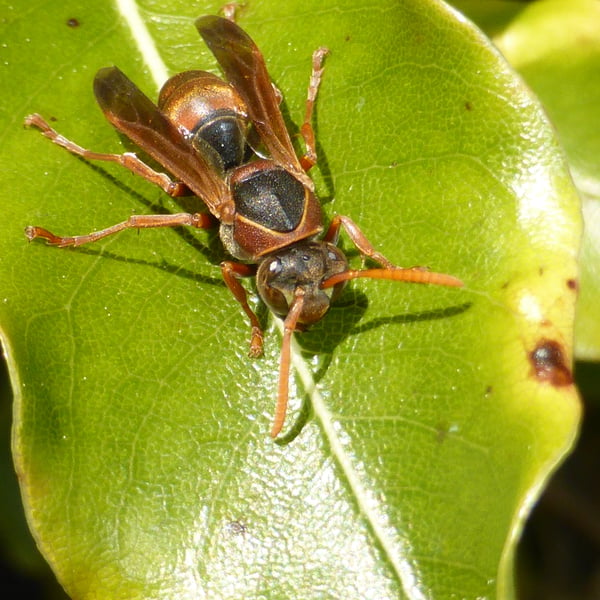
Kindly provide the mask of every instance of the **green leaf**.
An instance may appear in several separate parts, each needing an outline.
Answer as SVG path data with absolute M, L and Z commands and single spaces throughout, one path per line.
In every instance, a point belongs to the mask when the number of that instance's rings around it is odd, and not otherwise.
M 557 0 L 543 0 L 520 6 L 515 12 L 515 3 L 496 1 L 477 5 L 465 0 L 456 3 L 489 32 L 495 31 L 494 41 L 539 97 L 555 126 L 568 158 L 571 172 L 583 202 L 585 230 L 580 257 L 580 295 L 578 300 L 575 332 L 576 356 L 581 359 L 596 360 L 600 357 L 600 325 L 597 308 L 600 302 L 600 193 L 600 168 L 597 157 L 600 152 L 600 122 L 598 118 L 598 108 L 600 100 L 600 40 L 597 34 L 600 23 L 600 5 L 594 0 L 577 0 L 567 3 Z M 512 11 L 511 18 L 501 27 L 491 27 L 489 10 L 496 14 Z
M 578 0 L 568 3 L 557 0 L 532 3 L 497 39 L 498 44 L 509 60 L 521 72 L 528 83 L 541 99 L 557 130 L 568 157 L 572 174 L 583 201 L 583 212 L 586 225 L 581 254 L 581 293 L 578 301 L 575 334 L 577 357 L 584 359 L 600 360 L 600 322 L 598 318 L 598 307 L 600 303 L 600 167 L 597 158 L 600 153 L 600 124 L 598 108 L 600 104 L 600 40 L 597 34 L 600 27 L 600 4 L 592 0 Z
M 312 50 L 323 44 L 331 49 L 315 118 L 320 162 L 314 177 L 326 212 L 350 215 L 380 250 L 400 265 L 424 265 L 463 278 L 464 290 L 371 281 L 354 281 L 339 303 L 314 330 L 297 336 L 288 427 L 294 432 L 278 444 L 269 439 L 280 343 L 279 329 L 269 316 L 265 357 L 248 359 L 249 326 L 222 281 L 218 264 L 225 256 L 214 233 L 167 230 L 127 232 L 88 247 L 68 251 L 25 242 L 23 227 L 39 224 L 61 234 L 84 233 L 121 221 L 131 214 L 181 209 L 160 191 L 115 166 L 82 162 L 20 124 L 32 110 L 54 119 L 58 131 L 88 148 L 116 152 L 132 148 L 113 131 L 95 105 L 90 83 L 97 68 L 115 63 L 154 98 L 153 74 L 162 71 L 149 46 L 114 5 L 45 4 L 28 14 L 5 5 L 3 83 L 17 92 L 3 98 L 2 180 L 5 201 L 0 242 L 0 320 L 16 398 L 13 449 L 29 523 L 39 546 L 69 594 L 77 598 L 385 598 L 510 597 L 512 553 L 524 519 L 547 477 L 573 441 L 580 410 L 570 374 L 575 265 L 580 229 L 578 202 L 553 132 L 537 102 L 485 38 L 460 16 L 433 0 L 382 1 L 361 7 L 350 0 L 329 7 L 320 2 L 249 3 L 238 19 L 264 52 L 272 77 L 285 96 L 284 111 L 292 129 L 302 120 Z M 140 17 L 169 73 L 215 65 L 192 26 L 197 9 L 188 3 L 144 3 Z

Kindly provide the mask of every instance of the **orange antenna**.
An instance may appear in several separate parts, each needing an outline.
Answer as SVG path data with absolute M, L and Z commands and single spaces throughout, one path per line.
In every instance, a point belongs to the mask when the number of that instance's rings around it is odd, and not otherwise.
M 348 280 L 360 278 L 385 279 L 405 282 L 430 284 L 454 287 L 461 287 L 464 285 L 461 280 L 451 275 L 440 273 L 430 271 L 421 267 L 413 267 L 411 268 L 378 268 L 359 270 L 348 270 L 334 275 L 321 282 L 320 287 L 324 289 Z

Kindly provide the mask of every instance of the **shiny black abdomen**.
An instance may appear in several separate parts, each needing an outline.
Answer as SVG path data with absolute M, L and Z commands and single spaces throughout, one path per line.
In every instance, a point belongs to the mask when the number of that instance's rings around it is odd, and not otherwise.
M 222 162 L 223 171 L 226 171 L 243 163 L 246 147 L 245 133 L 238 117 L 233 111 L 221 110 L 216 111 L 203 121 L 192 131 L 192 143 L 200 152 L 204 152 L 202 145 L 198 143 L 199 138 L 217 152 Z

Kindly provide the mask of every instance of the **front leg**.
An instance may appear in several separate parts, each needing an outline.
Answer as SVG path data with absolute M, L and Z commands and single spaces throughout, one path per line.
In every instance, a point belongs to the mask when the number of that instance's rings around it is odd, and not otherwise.
M 382 254 L 375 249 L 357 225 L 348 217 L 340 215 L 335 215 L 332 220 L 331 224 L 323 239 L 336 245 L 338 240 L 340 228 L 343 227 L 350 239 L 363 256 L 370 258 L 384 267 L 389 269 L 397 267 Z
M 432 272 L 428 268 L 419 266 L 404 268 L 396 266 L 383 255 L 375 249 L 360 229 L 349 217 L 337 215 L 332 219 L 332 222 L 323 239 L 327 243 L 337 244 L 340 228 L 343 227 L 353 243 L 363 256 L 371 259 L 380 264 L 383 268 L 355 270 L 347 270 L 343 272 L 334 274 L 320 283 L 321 289 L 326 289 L 352 279 L 362 278 L 381 279 L 456 287 L 462 287 L 463 283 L 460 279 L 448 274 Z
M 256 273 L 256 265 L 250 265 L 229 261 L 225 261 L 221 263 L 222 276 L 227 286 L 238 302 L 248 317 L 251 323 L 251 339 L 249 356 L 253 358 L 259 357 L 263 352 L 263 341 L 264 335 L 259 320 L 255 313 L 248 304 L 246 291 L 239 281 L 239 278 L 254 276 Z

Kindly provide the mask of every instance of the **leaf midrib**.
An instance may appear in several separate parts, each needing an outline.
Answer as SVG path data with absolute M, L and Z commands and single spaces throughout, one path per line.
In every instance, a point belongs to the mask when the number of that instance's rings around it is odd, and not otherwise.
M 321 430 L 363 516 L 383 551 L 391 567 L 394 571 L 407 596 L 414 600 L 426 600 L 421 592 L 414 569 L 404 555 L 397 552 L 395 541 L 388 533 L 384 526 L 385 518 L 377 509 L 379 502 L 368 493 L 352 461 L 335 429 L 333 416 L 317 387 L 313 372 L 304 358 L 297 343 L 293 340 L 291 351 L 292 364 L 298 375 L 309 398 L 316 417 L 321 425 Z M 117 8 L 127 26 L 144 62 L 147 66 L 158 90 L 168 77 L 168 70 L 155 42 L 142 18 L 138 5 L 134 0 L 117 0 Z M 283 335 L 283 325 L 280 319 L 276 319 L 276 326 Z

